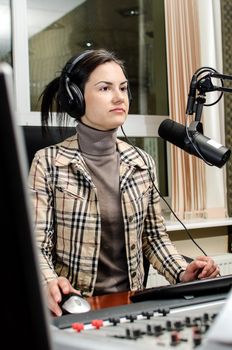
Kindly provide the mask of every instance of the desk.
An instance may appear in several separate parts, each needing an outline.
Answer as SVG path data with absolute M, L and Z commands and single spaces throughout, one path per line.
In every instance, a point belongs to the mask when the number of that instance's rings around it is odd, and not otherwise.
M 91 306 L 91 309 L 92 311 L 101 309 L 109 307 L 114 307 L 122 305 L 126 305 L 131 304 L 130 297 L 132 294 L 133 296 L 133 292 L 122 292 L 120 293 L 116 293 L 105 295 L 93 297 L 90 297 L 87 299 Z

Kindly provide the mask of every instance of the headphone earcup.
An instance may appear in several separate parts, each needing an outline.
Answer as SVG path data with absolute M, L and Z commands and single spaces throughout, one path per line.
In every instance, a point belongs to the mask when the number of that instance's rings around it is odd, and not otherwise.
M 74 83 L 73 82 L 69 82 L 69 88 L 73 97 L 73 99 L 71 103 L 73 104 L 76 111 L 76 116 L 80 117 L 84 115 L 85 111 L 85 104 L 84 97 L 81 91 L 78 86 Z
M 67 112 L 70 116 L 76 119 L 78 119 L 85 114 L 85 104 L 83 95 L 81 91 L 77 85 L 70 81 L 70 80 L 67 75 L 62 78 L 60 82 L 60 87 L 57 96 L 60 105 L 63 110 Z

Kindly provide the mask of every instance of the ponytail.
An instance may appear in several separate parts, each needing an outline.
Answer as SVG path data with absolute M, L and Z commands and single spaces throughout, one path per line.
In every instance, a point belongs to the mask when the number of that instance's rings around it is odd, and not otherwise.
M 53 114 L 55 113 L 58 123 L 59 126 L 61 127 L 65 121 L 67 117 L 67 116 L 66 112 L 61 110 L 61 107 L 57 97 L 58 89 L 59 91 L 60 81 L 60 77 L 57 77 L 48 84 L 45 88 L 41 94 L 39 98 L 41 101 L 41 118 L 42 130 L 43 134 L 45 134 L 49 132 L 49 128 L 48 127 L 51 122 L 52 125 L 53 119 Z

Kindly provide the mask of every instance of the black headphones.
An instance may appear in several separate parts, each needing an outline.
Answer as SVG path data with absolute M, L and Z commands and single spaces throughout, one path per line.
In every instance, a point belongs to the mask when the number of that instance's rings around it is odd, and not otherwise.
M 81 61 L 92 52 L 92 50 L 88 50 L 81 54 L 82 55 L 72 57 L 66 64 L 61 73 L 59 89 L 57 95 L 58 102 L 63 110 L 67 113 L 72 117 L 78 120 L 84 115 L 85 111 L 85 102 L 83 94 L 79 86 L 70 79 L 70 75 L 74 69 L 78 64 Z M 131 103 L 132 98 L 130 90 L 128 85 L 128 92 L 129 102 Z M 78 71 L 74 73 L 78 73 Z
M 83 94 L 79 87 L 70 79 L 70 75 L 73 70 L 78 63 L 88 55 L 90 51 L 87 51 L 80 55 L 72 57 L 66 64 L 61 74 L 60 80 L 60 84 L 57 96 L 60 105 L 62 109 L 69 114 L 72 118 L 78 119 L 85 114 L 85 103 Z

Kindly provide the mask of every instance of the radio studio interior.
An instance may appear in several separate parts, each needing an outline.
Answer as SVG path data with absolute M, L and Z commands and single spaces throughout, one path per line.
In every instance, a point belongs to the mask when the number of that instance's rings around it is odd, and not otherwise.
M 228 0 L 117 0 L 45 0 L 0 0 L 0 109 L 1 123 L 0 134 L 1 166 L 0 177 L 2 186 L 0 195 L 2 231 L 2 291 L 1 308 L 3 329 L 2 340 L 7 349 L 24 348 L 39 350 L 115 350 L 122 348 L 129 350 L 153 349 L 204 350 L 228 350 L 232 348 L 232 188 L 232 127 L 231 123 L 232 103 L 232 62 L 232 2 Z M 161 211 L 166 223 L 167 232 L 177 249 L 189 263 L 201 254 L 212 256 L 220 270 L 217 276 L 172 284 L 144 259 L 145 276 L 143 289 L 123 291 L 89 296 L 73 293 L 63 295 L 60 304 L 62 316 L 54 315 L 48 307 L 33 224 L 34 214 L 28 189 L 28 172 L 35 154 L 40 149 L 60 142 L 76 133 L 76 125 L 72 122 L 64 127 L 62 135 L 58 120 L 53 120 L 46 135 L 42 133 L 40 114 L 41 93 L 48 82 L 57 77 L 68 58 L 85 50 L 106 48 L 114 52 L 125 61 L 132 98 L 128 118 L 125 123 L 126 136 L 118 129 L 118 138 L 123 141 L 128 140 L 151 155 L 156 164 L 159 189 L 155 187 L 161 198 Z M 67 83 L 72 75 L 69 71 Z

